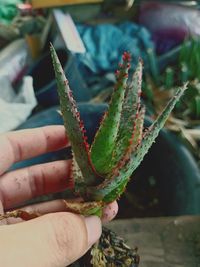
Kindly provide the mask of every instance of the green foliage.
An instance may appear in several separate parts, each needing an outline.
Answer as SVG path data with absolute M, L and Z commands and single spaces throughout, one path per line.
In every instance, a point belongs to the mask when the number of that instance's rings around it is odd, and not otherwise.
M 142 77 L 142 64 L 140 60 L 130 83 L 128 85 L 128 71 L 130 67 L 130 55 L 126 51 L 123 56 L 123 62 L 116 74 L 117 81 L 111 99 L 109 107 L 103 118 L 91 147 L 87 143 L 83 124 L 80 120 L 80 116 L 77 110 L 75 101 L 72 94 L 55 51 L 51 45 L 51 52 L 57 83 L 60 100 L 61 109 L 67 134 L 71 143 L 74 156 L 73 161 L 73 176 L 75 183 L 75 190 L 83 199 L 84 203 L 72 203 L 66 202 L 67 207 L 72 211 L 84 214 L 99 214 L 105 204 L 115 200 L 123 193 L 131 175 L 141 162 L 151 146 L 168 117 L 171 111 L 186 89 L 186 85 L 178 89 L 177 92 L 157 119 L 145 133 L 143 130 L 143 126 L 145 110 L 140 101 Z
M 189 89 L 183 99 L 183 105 L 178 108 L 180 108 L 180 112 L 184 112 L 184 113 L 192 118 L 196 119 L 200 119 L 200 39 L 198 38 L 194 38 L 189 41 L 185 42 L 182 46 L 179 57 L 179 66 L 181 70 L 179 80 L 182 81 L 188 80 L 191 81 L 190 86 L 189 84 Z
M 163 73 L 159 75 L 158 66 L 158 59 L 155 54 L 151 50 L 149 53 L 149 63 L 148 78 L 143 87 L 143 91 L 147 99 L 147 102 L 152 103 L 154 99 L 153 95 L 158 91 L 169 91 L 170 96 L 170 90 L 188 81 L 190 81 L 187 92 L 182 99 L 182 101 L 177 104 L 175 108 L 175 112 L 178 117 L 184 120 L 187 119 L 200 119 L 200 80 L 200 38 L 193 38 L 184 42 L 180 48 L 178 59 L 175 64 L 171 66 L 167 66 Z M 149 84 L 149 80 L 151 81 Z
M 130 66 L 129 60 L 130 62 L 129 56 L 124 56 L 124 61 L 122 65 L 120 65 L 120 69 L 117 74 L 117 81 L 108 110 L 103 119 L 100 126 L 90 150 L 91 154 L 92 161 L 94 165 L 97 172 L 104 176 L 105 174 L 109 173 L 111 167 L 109 163 L 111 160 L 113 155 L 113 151 L 116 145 L 118 132 L 121 121 L 121 116 L 123 104 L 123 101 L 125 94 L 126 85 L 128 77 L 128 70 Z

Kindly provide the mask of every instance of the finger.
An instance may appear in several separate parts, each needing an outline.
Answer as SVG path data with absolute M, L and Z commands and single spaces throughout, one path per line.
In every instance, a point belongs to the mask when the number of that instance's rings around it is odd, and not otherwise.
M 26 206 L 22 208 L 21 209 L 31 213 L 37 213 L 42 215 L 50 213 L 61 212 L 66 212 L 66 206 L 65 202 L 61 199 L 56 199 L 58 200 L 46 201 L 48 202 L 39 203 L 31 205 Z
M 116 201 L 115 200 L 114 202 L 107 204 L 103 210 L 102 222 L 105 223 L 110 221 L 117 215 L 118 209 L 118 205 Z
M 41 154 L 60 149 L 64 147 L 69 143 L 66 137 L 64 126 L 47 126 L 45 127 L 16 131 L 5 134 L 0 134 L 0 148 L 1 146 L 0 155 L 0 174 L 6 171 L 13 163 L 30 158 L 34 157 Z
M 4 210 L 2 202 L 0 200 L 0 214 L 3 215 L 4 214 Z M 6 218 L 2 220 L 0 220 L 0 225 L 4 225 L 8 223 Z
M 0 231 L 1 238 L 0 243 L 1 266 L 16 266 L 25 267 L 29 266 L 34 267 L 52 267 L 50 266 L 59 267 L 63 267 L 67 266 L 83 255 L 89 248 L 93 244 L 97 241 L 101 234 L 101 221 L 95 216 L 86 218 L 70 213 L 57 213 L 53 214 L 48 214 L 30 221 L 8 226 L 1 226 Z
M 4 205 L 4 209 L 9 209 L 14 207 L 20 204 L 22 204 L 26 201 L 39 196 L 60 191 L 69 188 L 73 188 L 73 182 L 70 176 L 70 172 L 71 160 L 63 160 L 44 164 L 36 165 L 29 167 L 6 173 L 0 178 L 0 199 Z
M 48 202 L 39 203 L 31 205 L 21 208 L 21 209 L 31 213 L 34 213 L 44 215 L 44 214 L 57 212 L 66 211 L 66 205 L 63 199 L 56 199 L 58 200 L 46 201 Z M 108 222 L 114 219 L 114 218 L 117 214 L 118 210 L 118 205 L 116 201 L 115 201 L 111 203 L 110 203 L 105 206 L 103 210 L 103 214 L 102 219 L 101 217 L 102 222 Z M 80 199 L 76 199 L 76 201 L 82 200 Z
M 19 209 L 26 211 L 30 213 L 38 214 L 42 215 L 50 213 L 61 212 L 67 211 L 66 205 L 64 201 L 61 199 L 56 199 L 58 200 L 46 201 L 48 202 L 39 203 L 31 205 L 26 206 Z M 110 203 L 105 207 L 103 211 L 103 215 L 101 219 L 103 223 L 105 223 L 111 221 L 116 215 L 118 211 L 118 205 L 116 201 L 115 201 L 111 203 Z M 7 220 L 8 224 L 12 224 L 20 222 L 24 221 L 23 220 L 19 218 L 8 218 Z M 77 201 L 79 200 L 81 199 L 77 199 Z
M 23 207 L 20 208 L 20 210 L 26 211 L 31 214 L 37 214 L 44 215 L 50 213 L 61 212 L 65 212 L 70 210 L 67 210 L 65 202 L 64 203 L 63 199 L 55 199 L 57 200 L 48 201 L 34 204 Z M 25 221 L 20 218 L 8 218 L 7 221 L 8 224 L 13 224 Z M 79 200 L 78 198 L 77 200 Z

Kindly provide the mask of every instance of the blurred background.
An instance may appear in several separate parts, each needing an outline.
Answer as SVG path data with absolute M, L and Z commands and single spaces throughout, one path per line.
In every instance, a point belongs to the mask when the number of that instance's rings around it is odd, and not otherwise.
M 142 100 L 146 107 L 146 127 L 153 121 L 174 93 L 177 87 L 189 81 L 189 88 L 182 99 L 176 106 L 160 135 L 129 184 L 127 190 L 119 201 L 120 209 L 117 219 L 160 217 L 200 214 L 200 58 L 200 4 L 196 1 L 91 0 L 34 0 L 30 1 L 14 0 L 0 0 L 0 133 L 17 129 L 32 128 L 52 124 L 62 124 L 62 119 L 58 113 L 59 105 L 53 69 L 49 52 L 49 44 L 52 43 L 56 49 L 85 123 L 90 143 L 97 129 L 101 118 L 109 102 L 115 80 L 115 73 L 124 51 L 128 51 L 132 54 L 131 70 L 132 74 L 139 58 L 143 59 L 144 65 L 142 92 Z M 62 158 L 70 157 L 70 150 L 65 150 L 17 164 L 12 168 L 15 168 Z M 42 199 L 62 197 L 62 193 Z

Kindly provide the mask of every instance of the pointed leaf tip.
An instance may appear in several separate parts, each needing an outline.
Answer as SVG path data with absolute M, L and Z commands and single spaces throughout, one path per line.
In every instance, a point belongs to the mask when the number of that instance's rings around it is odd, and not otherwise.
M 123 61 L 120 65 L 119 71 L 116 72 L 116 84 L 113 92 L 108 110 L 105 114 L 102 121 L 98 131 L 97 132 L 93 143 L 91 147 L 91 155 L 92 161 L 98 173 L 103 176 L 107 174 L 110 168 L 109 163 L 111 161 L 113 150 L 116 145 L 116 140 L 119 127 L 122 110 L 126 88 L 127 87 L 128 73 L 130 66 L 130 53 L 126 52 L 123 55 Z
M 140 111 L 140 105 L 141 107 L 140 98 L 141 94 L 142 74 L 142 65 L 141 61 L 139 61 L 131 80 L 130 84 L 127 86 L 124 100 L 122 108 L 121 116 L 120 121 L 119 128 L 117 136 L 116 145 L 113 152 L 112 157 L 112 159 L 110 163 L 110 167 L 111 173 L 113 168 L 115 169 L 118 162 L 120 162 L 124 157 L 130 145 L 130 141 L 133 137 L 134 132 L 136 124 Z M 138 141 L 134 139 L 134 145 Z M 137 135 L 136 133 L 135 138 Z
M 187 82 L 183 87 L 179 88 L 175 95 L 168 103 L 163 111 L 154 122 L 147 133 L 144 137 L 141 143 L 133 152 L 130 156 L 129 160 L 127 161 L 125 165 L 123 164 L 121 169 L 118 169 L 118 172 L 113 175 L 110 179 L 106 179 L 101 185 L 95 188 L 89 188 L 88 193 L 92 199 L 96 200 L 100 200 L 102 199 L 106 202 L 110 202 L 114 200 L 122 194 L 129 180 L 129 178 L 133 172 L 139 165 L 148 151 L 151 146 L 155 141 L 155 140 L 167 119 L 170 113 L 174 107 L 177 102 L 183 94 L 187 88 Z
M 76 103 L 73 97 L 72 91 L 71 91 L 60 62 L 55 50 L 51 44 L 50 49 L 57 83 L 57 87 L 59 96 L 61 109 L 63 117 L 64 123 L 65 128 L 68 136 L 71 143 L 74 154 L 77 162 L 84 177 L 87 184 L 95 184 L 97 175 L 93 166 L 91 160 L 89 152 L 89 146 L 86 139 L 85 135 L 84 124 L 80 119 L 80 115 L 77 109 Z
M 124 62 L 130 62 L 131 60 L 131 54 L 129 52 L 125 51 L 123 54 L 122 58 Z

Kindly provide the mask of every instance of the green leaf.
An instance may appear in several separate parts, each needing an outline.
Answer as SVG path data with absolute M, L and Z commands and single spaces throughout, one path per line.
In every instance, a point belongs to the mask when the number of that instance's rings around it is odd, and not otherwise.
M 108 110 L 105 114 L 103 118 L 100 126 L 93 143 L 91 147 L 91 155 L 92 161 L 97 171 L 100 175 L 106 175 L 109 171 L 109 162 L 111 161 L 113 150 L 116 144 L 116 140 L 119 127 L 121 114 L 122 110 L 123 101 L 128 77 L 128 71 L 130 67 L 130 56 L 128 53 L 124 53 L 123 58 L 123 63 L 120 67 L 120 69 L 117 73 L 117 83 L 114 90 Z
M 94 188 L 88 188 L 87 194 L 89 195 L 91 199 L 96 200 L 102 200 L 106 202 L 110 202 L 114 200 L 120 196 L 123 192 L 129 180 L 129 178 L 133 172 L 139 165 L 150 148 L 164 125 L 169 115 L 177 102 L 183 94 L 187 87 L 186 83 L 183 87 L 179 88 L 177 92 L 173 98 L 169 102 L 163 111 L 154 122 L 144 136 L 142 142 L 138 148 L 132 153 L 124 166 L 116 173 L 108 179 L 107 179 L 100 185 Z
M 196 117 L 196 118 L 200 118 L 200 96 L 196 96 L 194 100 L 195 102 L 195 109 L 196 115 L 195 113 Z
M 121 156 L 120 160 L 118 161 L 116 165 L 112 170 L 109 176 L 111 177 L 113 176 L 117 176 L 119 172 L 119 171 L 129 160 L 132 153 L 134 153 L 134 152 L 140 144 L 142 140 L 143 128 L 144 118 L 145 112 L 145 108 L 142 108 L 139 112 L 135 122 L 134 125 L 134 131 L 132 136 L 129 141 L 129 145 L 122 155 Z
M 69 86 L 63 70 L 55 50 L 51 44 L 50 49 L 57 83 L 57 87 L 60 101 L 61 110 L 67 135 L 71 143 L 73 152 L 75 156 L 76 161 L 81 171 L 83 177 L 86 184 L 94 185 L 97 181 L 97 175 L 92 164 L 89 152 L 89 147 L 87 143 L 86 138 L 84 134 L 84 127 L 83 123 L 80 119 L 80 116 L 76 106 L 75 100 L 73 99 L 72 92 Z
M 138 125 L 136 124 L 140 123 L 136 120 L 141 116 L 139 115 L 141 90 L 142 74 L 142 64 L 141 60 L 140 60 L 137 67 L 135 72 L 134 73 L 131 83 L 127 88 L 127 90 L 122 108 L 122 114 L 120 120 L 119 130 L 117 135 L 116 144 L 114 148 L 112 156 L 112 160 L 110 163 L 110 170 L 112 170 L 116 165 L 125 155 L 131 145 L 133 146 L 138 143 L 137 137 L 139 138 L 135 132 L 135 130 L 137 130 Z

